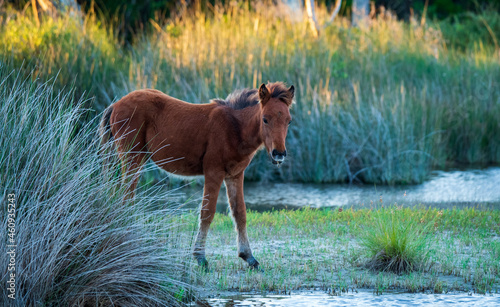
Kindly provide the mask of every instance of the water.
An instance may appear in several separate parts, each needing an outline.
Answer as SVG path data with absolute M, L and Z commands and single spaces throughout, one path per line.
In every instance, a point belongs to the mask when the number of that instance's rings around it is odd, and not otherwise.
M 296 294 L 288 295 L 240 295 L 231 297 L 206 299 L 206 304 L 201 306 L 227 307 L 228 306 L 292 306 L 296 307 L 307 306 L 423 306 L 500 306 L 500 297 L 498 294 L 492 295 L 485 295 L 461 293 L 455 294 L 407 294 L 409 293 L 375 295 L 370 291 L 360 291 L 357 293 L 342 294 L 341 296 L 334 296 L 318 291 L 311 292 L 300 292 Z
M 479 170 L 453 171 L 435 171 L 430 180 L 420 185 L 391 186 L 361 185 L 320 184 L 283 183 L 259 183 L 249 182 L 245 183 L 245 200 L 248 208 L 259 211 L 288 208 L 293 209 L 308 206 L 316 208 L 325 207 L 354 206 L 376 206 L 381 204 L 430 205 L 444 208 L 477 205 L 484 205 L 495 208 L 500 208 L 500 167 L 492 167 L 487 169 Z M 184 201 L 188 197 L 200 200 L 202 193 L 200 188 L 194 189 L 183 189 L 184 195 L 180 201 Z M 217 211 L 225 211 L 227 207 L 226 189 L 222 188 L 219 197 Z M 193 208 L 198 206 L 199 201 L 192 203 Z

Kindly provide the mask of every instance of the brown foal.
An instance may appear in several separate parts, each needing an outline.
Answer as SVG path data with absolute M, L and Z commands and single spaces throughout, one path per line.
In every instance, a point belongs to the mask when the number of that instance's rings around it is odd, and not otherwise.
M 244 172 L 258 149 L 264 145 L 274 164 L 279 165 L 284 162 L 286 155 L 285 141 L 291 118 L 289 109 L 294 96 L 294 86 L 289 88 L 280 82 L 260 85 L 259 90 L 247 89 L 233 92 L 225 100 L 215 99 L 206 104 L 191 104 L 169 96 L 159 91 L 150 89 L 138 90 L 130 93 L 109 107 L 105 112 L 101 122 L 101 135 L 103 144 L 113 138 L 121 161 L 123 175 L 129 187 L 127 198 L 133 197 L 142 165 L 150 158 L 168 172 L 184 176 L 204 175 L 205 181 L 199 227 L 193 253 L 199 264 L 206 267 L 208 263 L 205 257 L 205 244 L 208 230 L 215 214 L 217 200 L 222 181 L 226 185 L 230 208 L 233 215 L 238 236 L 238 255 L 253 268 L 258 268 L 259 262 L 253 257 L 246 230 L 246 207 L 243 195 Z

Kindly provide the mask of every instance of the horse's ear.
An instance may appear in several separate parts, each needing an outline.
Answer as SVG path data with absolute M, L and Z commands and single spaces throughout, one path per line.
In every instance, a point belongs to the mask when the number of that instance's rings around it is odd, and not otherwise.
M 264 105 L 269 99 L 270 94 L 268 89 L 267 88 L 267 87 L 264 83 L 260 86 L 259 91 L 259 97 L 262 104 Z
M 294 92 L 295 90 L 293 85 L 292 84 L 288 90 L 290 93 L 292 100 L 294 96 Z

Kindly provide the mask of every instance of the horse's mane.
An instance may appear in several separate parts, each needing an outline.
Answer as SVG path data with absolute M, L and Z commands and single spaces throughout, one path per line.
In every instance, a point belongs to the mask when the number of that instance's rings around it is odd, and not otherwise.
M 228 95 L 226 99 L 213 99 L 212 101 L 217 103 L 220 105 L 224 105 L 236 110 L 243 109 L 255 105 L 259 103 L 259 98 L 257 89 L 251 89 L 245 88 L 247 89 L 237 90 L 232 93 Z
M 282 101 L 288 105 L 292 104 L 293 96 L 293 92 L 290 92 L 289 88 L 282 82 L 276 82 L 274 83 L 269 83 L 267 84 L 267 88 L 270 94 L 270 98 L 276 98 Z
M 230 107 L 236 110 L 243 109 L 258 104 L 260 100 L 258 90 L 245 88 L 247 89 L 237 90 L 228 95 L 226 99 L 221 99 L 219 98 L 211 100 L 221 105 Z M 276 98 L 280 100 L 289 105 L 293 98 L 293 94 L 289 90 L 284 83 L 280 82 L 266 84 L 271 97 L 272 98 Z

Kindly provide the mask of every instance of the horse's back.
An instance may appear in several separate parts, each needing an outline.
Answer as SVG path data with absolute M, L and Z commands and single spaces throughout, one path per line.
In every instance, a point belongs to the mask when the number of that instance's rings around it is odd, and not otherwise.
M 154 113 L 156 114 L 166 108 L 173 106 L 181 107 L 186 107 L 191 104 L 170 96 L 160 91 L 153 89 L 140 89 L 132 92 L 126 95 L 113 105 L 115 111 L 130 116 L 134 114 L 141 114 L 145 113 L 149 114 Z M 133 113 L 128 115 L 128 112 Z
M 114 122 L 136 119 L 144 124 L 154 121 L 174 117 L 205 117 L 208 112 L 207 107 L 211 104 L 192 104 L 170 96 L 160 91 L 153 89 L 140 89 L 132 92 L 123 97 L 113 105 L 113 112 L 111 120 L 111 125 Z
M 203 175 L 203 159 L 208 142 L 213 111 L 217 105 L 213 103 L 203 104 L 192 104 L 167 95 L 160 91 L 149 89 L 133 91 L 125 96 L 113 105 L 113 113 L 111 117 L 111 124 L 115 125 L 113 134 L 122 132 L 126 136 L 129 148 L 140 146 L 142 150 L 146 150 L 152 154 L 152 159 L 159 164 L 172 159 L 176 161 L 167 163 L 162 167 L 168 171 L 184 175 Z M 120 126 L 120 122 L 125 123 Z

